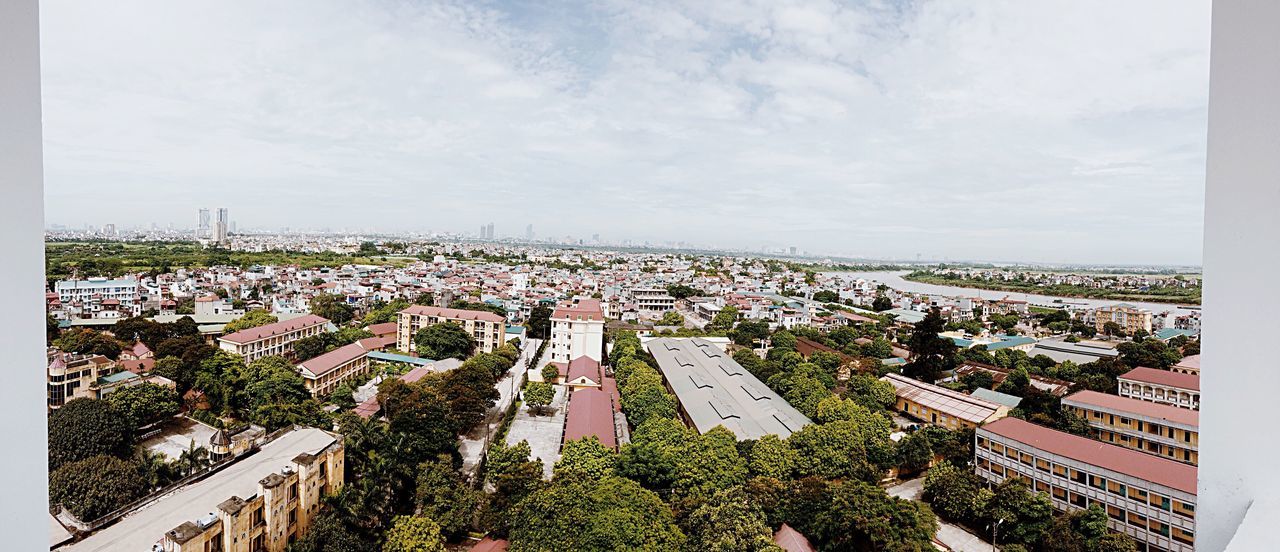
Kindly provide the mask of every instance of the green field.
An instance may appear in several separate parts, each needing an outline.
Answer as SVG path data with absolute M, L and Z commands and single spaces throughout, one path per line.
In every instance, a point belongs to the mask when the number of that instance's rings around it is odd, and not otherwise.
M 116 277 L 129 273 L 146 272 L 167 272 L 181 268 L 204 268 L 214 266 L 234 266 L 245 268 L 256 265 L 297 266 L 305 268 L 336 267 L 349 264 L 404 266 L 414 262 L 415 258 L 398 255 L 386 256 L 350 255 L 329 252 L 321 253 L 308 253 L 287 251 L 245 252 L 214 248 L 206 248 L 195 242 L 103 242 L 46 242 L 46 277 L 51 278 L 64 278 L 75 272 L 81 277 L 101 276 Z
M 1052 296 L 1125 301 L 1136 301 L 1183 304 L 1201 304 L 1201 290 L 1199 286 L 1191 288 L 1158 288 L 1140 291 L 1102 289 L 1071 285 L 1058 285 L 1042 286 L 1029 282 L 993 282 L 985 280 L 940 275 L 925 271 L 916 271 L 902 277 L 907 280 L 922 283 Z

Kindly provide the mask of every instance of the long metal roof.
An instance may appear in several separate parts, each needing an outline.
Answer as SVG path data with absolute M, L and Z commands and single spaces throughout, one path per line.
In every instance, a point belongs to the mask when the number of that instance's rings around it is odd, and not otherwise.
M 650 341 L 645 345 L 657 361 L 665 379 L 698 431 L 704 433 L 719 425 L 733 432 L 740 440 L 757 439 L 770 433 L 784 438 L 812 422 L 711 342 L 700 338 L 658 338 Z

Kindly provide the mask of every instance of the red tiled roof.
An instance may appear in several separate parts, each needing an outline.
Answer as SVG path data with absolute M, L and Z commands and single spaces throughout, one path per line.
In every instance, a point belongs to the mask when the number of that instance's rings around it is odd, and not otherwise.
M 365 355 L 367 351 L 357 343 L 352 343 L 344 346 L 311 359 L 299 364 L 299 368 L 305 369 L 317 378 L 340 366 Z
M 396 322 L 388 322 L 386 323 L 382 323 L 369 325 L 366 329 L 376 336 L 385 336 L 389 335 L 393 336 L 397 334 L 398 327 Z
M 584 355 L 572 360 L 568 365 L 566 382 L 571 382 L 581 377 L 585 377 L 592 382 L 596 384 L 601 384 L 602 376 L 600 363 L 592 358 Z
M 141 375 L 149 371 L 153 368 L 156 361 L 154 358 L 147 358 L 139 360 L 120 360 L 117 364 L 122 368 L 133 373 Z
M 504 317 L 488 311 L 480 311 L 446 308 L 418 305 L 413 305 L 398 312 L 402 313 L 425 316 L 433 316 L 447 319 L 466 320 L 479 320 L 497 323 L 501 323 L 505 321 Z
M 416 366 L 408 372 L 401 376 L 401 380 L 407 383 L 413 383 L 418 381 L 427 375 L 433 372 L 433 370 L 426 366 Z
M 1190 390 L 1199 391 L 1199 375 L 1186 374 L 1146 367 L 1138 367 L 1118 377 L 1121 379 L 1167 386 Z
M 501 539 L 493 539 L 490 537 L 485 537 L 469 550 L 472 552 L 505 552 L 508 548 L 508 541 Z
M 989 432 L 1022 443 L 1052 454 L 1066 457 L 1112 471 L 1192 494 L 1197 493 L 1197 467 L 1180 462 L 1044 427 L 1016 418 L 1008 417 L 980 426 L 979 432 Z
M 568 407 L 564 438 L 565 442 L 572 441 L 595 435 L 605 446 L 616 449 L 616 443 L 613 411 L 609 395 L 600 389 L 592 388 L 581 388 L 571 393 Z
M 283 334 L 312 326 L 329 323 L 329 319 L 313 314 L 309 314 L 304 316 L 284 321 L 277 322 L 243 330 L 224 336 L 219 339 L 235 343 L 247 343 L 273 336 Z
M 1200 372 L 1200 354 L 1185 357 L 1175 366 L 1187 369 L 1191 369 L 1197 372 Z
M 1189 426 L 1198 427 L 1198 411 L 1169 405 L 1113 395 L 1087 390 L 1083 390 L 1063 398 L 1063 404 L 1066 405 L 1070 402 L 1099 407 L 1114 411 L 1125 412 Z
M 380 405 L 377 400 L 376 396 L 370 398 L 358 405 L 352 411 L 363 419 L 368 419 L 378 412 L 380 409 Z
M 600 299 L 580 299 L 576 303 L 570 302 L 565 302 L 557 305 L 552 314 L 553 319 L 567 318 L 573 320 L 604 320 Z
M 603 378 L 602 389 L 610 396 L 613 406 L 614 412 L 621 412 L 620 397 L 616 379 L 611 377 L 606 376 Z
M 379 351 L 383 350 L 387 347 L 395 344 L 396 340 L 395 336 L 374 336 L 376 337 L 365 338 L 355 342 L 367 351 Z
M 773 536 L 773 541 L 780 547 L 787 552 L 816 552 L 816 550 L 804 535 L 800 533 L 788 525 L 784 523 Z

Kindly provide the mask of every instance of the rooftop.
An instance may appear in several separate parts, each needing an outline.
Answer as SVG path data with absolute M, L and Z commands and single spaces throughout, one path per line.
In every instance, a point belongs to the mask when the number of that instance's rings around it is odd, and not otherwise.
M 581 299 L 575 302 L 565 302 L 557 305 L 552 315 L 552 318 L 562 319 L 567 318 L 574 320 L 604 320 L 603 314 L 600 301 L 595 299 Z
M 570 393 L 564 437 L 565 442 L 581 439 L 594 435 L 608 448 L 617 448 L 612 402 L 609 393 L 597 388 L 581 388 Z
M 221 337 L 220 340 L 235 343 L 248 343 L 277 335 L 284 334 L 312 326 L 326 324 L 330 321 L 313 313 L 296 318 L 277 322 L 243 330 Z
M 1138 367 L 1122 375 L 1118 379 L 1166 386 L 1195 391 L 1199 391 L 1199 376 L 1146 367 Z
M 364 356 L 368 352 L 358 343 L 351 343 L 298 364 L 298 368 L 302 370 L 304 377 L 317 378 L 341 366 Z
M 448 319 L 457 320 L 474 320 L 501 323 L 506 322 L 504 317 L 489 311 L 481 311 L 446 308 L 418 305 L 413 305 L 400 311 L 398 313 L 425 316 L 431 316 Z
M 1140 479 L 1193 495 L 1197 492 L 1197 467 L 1165 458 L 1040 426 L 1020 419 L 1008 417 L 987 424 L 979 428 L 979 432 L 987 432 L 1031 446 L 1048 453 L 1072 459 L 1114 472 Z
M 1022 398 L 1017 396 L 1007 394 L 984 388 L 977 388 L 971 394 L 971 396 L 990 402 L 1002 405 L 1012 409 L 1018 407 L 1021 402 Z
M 153 545 L 162 541 L 165 532 L 182 524 L 211 513 L 222 503 L 232 496 L 247 498 L 257 494 L 259 481 L 265 476 L 291 464 L 291 460 L 300 453 L 318 453 L 336 442 L 336 436 L 315 428 L 300 428 L 286 433 L 266 444 L 256 453 L 240 460 L 202 480 L 189 485 L 146 505 L 85 539 L 62 549 L 70 552 L 151 551 Z
M 1003 406 L 1001 405 L 945 388 L 915 380 L 895 373 L 890 373 L 881 378 L 894 386 L 898 396 L 920 405 L 971 423 L 980 423 L 990 418 Z
M 658 362 L 664 377 L 676 395 L 683 409 L 701 434 L 721 425 L 732 431 L 740 440 L 757 439 L 765 435 L 772 434 L 785 438 L 812 422 L 711 342 L 700 338 L 661 338 L 652 340 L 645 345 Z
M 1108 410 L 1121 413 L 1128 413 L 1136 417 L 1143 417 L 1162 421 L 1168 424 L 1197 429 L 1199 411 L 1164 404 L 1097 392 L 1089 390 L 1083 390 L 1063 398 L 1061 403 L 1066 406 L 1076 405 L 1097 407 Z

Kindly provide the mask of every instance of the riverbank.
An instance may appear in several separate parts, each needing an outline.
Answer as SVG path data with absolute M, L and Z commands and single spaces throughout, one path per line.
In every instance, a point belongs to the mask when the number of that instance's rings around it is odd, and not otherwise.
M 1018 293 L 1098 300 L 1170 303 L 1185 305 L 1199 305 L 1201 301 L 1200 289 L 1170 289 L 1168 293 L 1149 293 L 1121 291 L 1070 285 L 1039 286 L 1031 283 L 1020 284 L 961 278 L 949 278 L 933 275 L 917 273 L 910 273 L 900 276 L 903 280 L 925 284 L 959 287 Z

